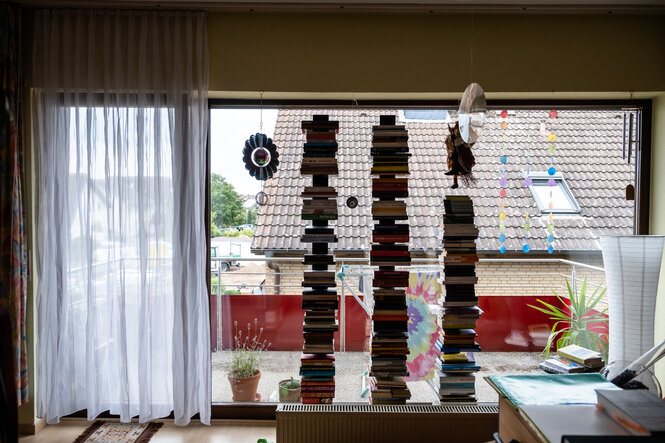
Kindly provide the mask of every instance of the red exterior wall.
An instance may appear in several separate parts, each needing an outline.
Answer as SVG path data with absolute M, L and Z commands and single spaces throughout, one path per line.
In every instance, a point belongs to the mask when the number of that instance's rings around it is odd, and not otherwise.
M 547 315 L 528 307 L 527 304 L 536 304 L 536 297 L 556 306 L 561 306 L 556 296 L 481 296 L 479 300 L 479 306 L 485 312 L 477 324 L 478 341 L 484 351 L 504 352 L 508 351 L 539 352 L 543 350 L 553 323 Z M 228 349 L 232 340 L 234 322 L 237 321 L 239 327 L 246 328 L 248 322 L 252 325 L 256 317 L 259 326 L 264 328 L 262 337 L 271 343 L 270 351 L 296 351 L 302 349 L 302 328 L 303 314 L 300 295 L 222 295 L 222 349 Z M 371 324 L 366 313 L 352 296 L 346 296 L 346 351 L 366 351 Z M 335 337 L 336 349 L 339 350 L 339 333 Z
M 232 341 L 234 322 L 238 321 L 238 327 L 246 328 L 249 322 L 252 326 L 256 317 L 259 326 L 264 328 L 263 337 L 271 343 L 270 350 L 275 351 L 294 351 L 301 350 L 303 345 L 302 332 L 302 325 L 304 312 L 301 308 L 301 295 L 222 295 L 222 349 L 228 349 Z M 366 349 L 370 325 L 368 316 L 353 296 L 346 296 L 346 351 L 362 351 Z M 335 333 L 335 348 L 339 351 L 339 333 Z

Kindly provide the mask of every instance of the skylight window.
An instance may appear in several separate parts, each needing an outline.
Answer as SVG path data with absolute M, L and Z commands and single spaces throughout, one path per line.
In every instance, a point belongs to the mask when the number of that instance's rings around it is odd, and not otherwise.
M 534 172 L 528 175 L 532 181 L 529 189 L 540 211 L 544 213 L 575 214 L 580 213 L 580 208 L 575 199 L 562 174 L 549 175 L 545 172 Z M 554 186 L 550 186 L 550 179 L 554 181 Z
M 447 110 L 439 109 L 408 109 L 406 110 L 400 110 L 400 120 L 403 121 L 419 122 L 432 123 L 438 122 L 439 123 L 443 122 L 448 123 L 453 122 Z

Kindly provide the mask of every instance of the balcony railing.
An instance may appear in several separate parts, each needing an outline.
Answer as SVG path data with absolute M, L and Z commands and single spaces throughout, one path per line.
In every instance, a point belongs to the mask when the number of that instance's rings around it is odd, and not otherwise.
M 480 281 L 476 285 L 481 307 L 486 311 L 478 326 L 479 340 L 489 340 L 489 336 L 500 337 L 508 331 L 513 338 L 504 338 L 505 348 L 496 350 L 511 350 L 520 341 L 526 343 L 529 350 L 542 349 L 542 340 L 533 339 L 537 334 L 543 335 L 552 322 L 527 306 L 541 299 L 559 305 L 552 291 L 567 299 L 566 279 L 570 282 L 572 288 L 577 293 L 586 277 L 589 291 L 605 289 L 605 275 L 602 267 L 563 259 L 481 259 L 476 271 Z M 212 273 L 211 306 L 214 317 L 212 342 L 218 350 L 227 347 L 234 320 L 241 324 L 247 320 L 247 312 L 263 320 L 270 335 L 270 325 L 275 325 L 274 336 L 278 338 L 279 346 L 286 346 L 286 350 L 297 350 L 302 336 L 300 300 L 302 272 L 279 272 L 268 269 L 264 272 L 245 272 L 242 267 L 230 271 Z M 374 268 L 364 258 L 339 258 L 337 262 L 340 302 L 338 314 L 340 329 L 337 341 L 339 350 L 363 350 L 371 324 L 368 320 L 372 310 L 371 279 Z M 406 269 L 419 272 L 436 272 L 442 270 L 439 258 L 416 258 Z M 269 263 L 274 268 L 281 263 L 300 263 L 299 257 L 251 257 L 253 258 L 234 258 L 239 262 Z M 608 305 L 605 298 L 595 309 L 602 311 Z M 229 283 L 229 276 L 233 276 L 233 282 Z M 489 344 L 491 348 L 501 344 Z M 284 336 L 292 336 L 287 341 Z M 286 327 L 284 322 L 292 324 Z

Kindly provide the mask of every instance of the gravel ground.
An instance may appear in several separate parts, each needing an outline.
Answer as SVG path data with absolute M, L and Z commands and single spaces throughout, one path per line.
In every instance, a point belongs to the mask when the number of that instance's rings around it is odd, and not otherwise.
M 519 374 L 542 373 L 538 366 L 538 353 L 500 352 L 473 353 L 482 369 L 476 376 L 476 393 L 479 402 L 498 402 L 497 394 L 482 377 L 494 374 Z M 270 351 L 264 353 L 261 369 L 262 374 L 257 391 L 261 394 L 262 401 L 277 401 L 277 388 L 280 381 L 291 377 L 299 378 L 300 352 Z M 368 396 L 361 397 L 361 374 L 369 363 L 369 354 L 361 352 L 336 353 L 336 391 L 335 402 L 368 402 Z M 232 402 L 230 386 L 223 368 L 223 362 L 230 358 L 230 351 L 220 351 L 212 353 L 212 402 Z M 438 404 L 438 399 L 431 387 L 425 380 L 416 382 L 408 382 L 412 397 L 409 403 L 417 403 Z

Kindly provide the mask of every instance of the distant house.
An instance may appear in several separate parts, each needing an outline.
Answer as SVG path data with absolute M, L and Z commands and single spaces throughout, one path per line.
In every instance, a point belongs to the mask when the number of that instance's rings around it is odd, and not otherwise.
M 370 214 L 371 204 L 370 150 L 372 125 L 378 124 L 380 114 L 394 114 L 409 130 L 410 161 L 409 196 L 407 203 L 411 233 L 411 251 L 414 256 L 435 257 L 441 254 L 441 227 L 442 200 L 445 195 L 468 195 L 473 199 L 479 233 L 477 244 L 479 254 L 486 258 L 572 258 L 595 264 L 601 264 L 599 236 L 606 234 L 629 234 L 633 233 L 634 201 L 626 201 L 626 186 L 634 183 L 635 166 L 622 157 L 622 144 L 624 132 L 622 111 L 559 110 L 557 118 L 551 119 L 546 111 L 511 111 L 504 121 L 509 124 L 505 131 L 500 127 L 503 121 L 498 112 L 490 111 L 481 137 L 473 149 L 476 160 L 474 171 L 475 182 L 453 190 L 451 177 L 444 175 L 447 170 L 444 141 L 453 119 L 444 112 L 416 115 L 398 110 L 356 109 L 284 109 L 279 111 L 274 138 L 280 153 L 280 169 L 264 188 L 270 203 L 260 207 L 252 247 L 253 252 L 275 257 L 303 255 L 308 245 L 299 242 L 306 223 L 299 218 L 302 205 L 300 193 L 310 179 L 300 175 L 299 169 L 305 138 L 300 128 L 301 121 L 311 119 L 313 114 L 329 114 L 331 120 L 340 120 L 338 159 L 339 175 L 330 182 L 338 191 L 339 218 L 336 224 L 339 241 L 334 248 L 337 257 L 367 257 L 373 222 Z M 551 263 L 484 263 L 477 269 L 480 276 L 486 279 L 481 291 L 491 291 L 490 277 L 505 279 L 509 273 L 521 281 L 520 286 L 539 286 L 538 295 L 544 287 L 561 285 L 561 278 L 553 275 L 569 272 L 567 265 L 555 265 Z M 499 254 L 500 179 L 504 166 L 507 182 L 505 204 L 506 254 Z M 554 194 L 554 254 L 547 254 L 547 231 L 549 190 Z M 279 270 L 298 273 L 303 268 L 295 257 L 292 264 L 279 263 Z M 556 170 L 554 188 L 547 187 L 548 169 L 553 166 Z M 358 198 L 359 205 L 352 210 L 344 204 L 350 196 Z M 530 189 L 524 185 L 528 170 L 533 183 Z M 558 135 L 554 144 L 547 140 L 549 132 Z M 531 228 L 528 232 L 524 229 L 527 211 Z M 522 251 L 526 242 L 532 250 L 527 254 Z M 506 164 L 499 160 L 505 154 Z M 291 283 L 296 286 L 297 275 Z
M 256 198 L 253 196 L 249 197 L 243 197 L 243 208 L 246 210 L 256 209 L 258 208 L 258 204 L 256 202 Z

